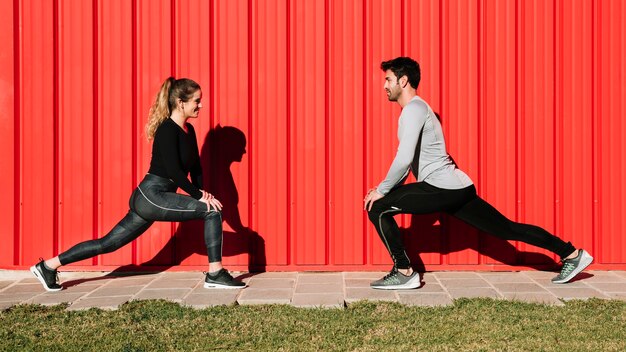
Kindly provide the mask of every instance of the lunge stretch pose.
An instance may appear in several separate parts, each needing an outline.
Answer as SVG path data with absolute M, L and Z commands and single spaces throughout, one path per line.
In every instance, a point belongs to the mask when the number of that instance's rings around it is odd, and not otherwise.
M 131 195 L 129 203 L 130 209 L 125 217 L 105 236 L 99 239 L 82 242 L 72 247 L 58 256 L 47 260 L 42 260 L 30 269 L 48 291 L 58 291 L 63 288 L 58 282 L 57 267 L 114 251 L 131 242 L 147 230 L 154 221 L 183 221 L 197 219 L 204 219 L 204 236 L 209 262 L 209 271 L 206 275 L 204 288 L 243 288 L 244 283 L 234 280 L 227 270 L 222 267 L 222 223 L 221 212 L 222 204 L 212 195 L 202 189 L 202 172 L 196 136 L 193 126 L 186 121 L 191 118 L 197 118 L 201 107 L 201 87 L 191 79 L 175 79 L 171 76 L 162 85 L 150 110 L 146 131 L 148 139 L 154 139 L 152 149 L 152 157 L 149 171 Z M 177 188 L 183 189 L 189 196 L 176 193 Z M 187 177 L 190 173 L 192 182 Z
M 420 69 L 417 62 L 407 57 L 399 57 L 382 63 L 381 68 L 385 73 L 384 87 L 390 101 L 398 102 L 402 108 L 398 123 L 399 148 L 385 179 L 376 188 L 369 190 L 364 199 L 365 208 L 380 237 L 392 258 L 394 266 L 390 273 L 381 279 L 371 283 L 371 287 L 379 289 L 406 289 L 417 288 L 421 284 L 419 274 L 413 271 L 402 241 L 401 234 L 393 216 L 400 213 L 419 214 L 445 212 L 458 218 L 482 231 L 503 239 L 521 241 L 557 253 L 564 264 L 560 273 L 551 280 L 555 283 L 567 283 L 590 264 L 594 259 L 586 252 L 536 226 L 514 222 L 508 219 L 492 206 L 478 196 L 470 178 L 459 169 L 447 153 L 441 125 L 433 111 L 425 101 L 415 94 L 420 80 Z M 403 185 L 410 170 L 415 175 L 417 182 Z

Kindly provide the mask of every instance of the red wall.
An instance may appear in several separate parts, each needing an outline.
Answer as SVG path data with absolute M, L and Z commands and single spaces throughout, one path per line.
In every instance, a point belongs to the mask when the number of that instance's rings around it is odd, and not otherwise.
M 442 117 L 449 150 L 459 165 L 473 178 L 481 195 L 512 219 L 539 225 L 595 255 L 595 269 L 626 269 L 625 211 L 626 136 L 626 30 L 626 4 L 619 0 L 532 0 L 526 1 L 470 0 L 227 0 L 17 0 L 0 2 L 0 95 L 0 182 L 5 187 L 0 209 L 0 268 L 25 268 L 41 257 L 54 256 L 77 242 L 102 236 L 126 213 L 129 195 L 148 168 L 151 148 L 142 131 L 153 96 L 166 76 L 191 77 L 203 86 L 203 111 L 195 124 L 208 183 L 225 204 L 225 263 L 232 269 L 297 270 L 386 270 L 391 262 L 361 207 L 364 192 L 382 180 L 395 153 L 398 106 L 385 101 L 380 61 L 404 54 L 416 58 L 422 66 L 422 82 L 418 91 Z M 544 267 L 555 258 L 552 254 L 521 243 L 498 241 L 442 214 L 398 217 L 415 264 L 422 261 L 428 270 L 466 269 L 481 270 Z M 199 223 L 157 223 L 138 240 L 119 251 L 75 264 L 74 269 L 111 269 L 123 265 L 144 263 L 177 269 L 205 269 L 207 260 Z M 219 126 L 231 126 L 246 135 L 246 155 L 231 164 L 220 162 L 237 146 Z

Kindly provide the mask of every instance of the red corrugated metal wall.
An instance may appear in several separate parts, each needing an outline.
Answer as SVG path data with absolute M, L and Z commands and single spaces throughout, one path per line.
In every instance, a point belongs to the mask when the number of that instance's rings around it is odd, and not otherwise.
M 195 124 L 208 184 L 225 205 L 225 263 L 232 269 L 303 270 L 360 270 L 388 268 L 390 260 L 362 209 L 363 193 L 383 178 L 398 146 L 395 134 L 399 107 L 386 101 L 379 63 L 384 59 L 406 54 L 421 62 L 423 77 L 418 91 L 441 116 L 450 152 L 475 182 L 481 195 L 512 219 L 537 224 L 594 253 L 597 269 L 626 269 L 625 200 L 626 102 L 626 5 L 620 0 L 472 0 L 188 0 L 17 0 L 0 2 L 0 118 L 0 181 L 6 192 L 0 205 L 0 268 L 24 268 L 39 258 L 55 255 L 77 242 L 102 236 L 126 213 L 129 194 L 148 168 L 151 148 L 143 133 L 149 107 L 162 81 L 169 75 L 194 78 L 203 88 L 203 111 Z M 459 269 L 493 270 L 545 265 L 555 258 L 552 254 L 521 243 L 498 241 L 446 216 L 398 216 L 414 262 L 432 270 Z M 131 245 L 116 252 L 74 264 L 74 268 L 99 269 L 146 263 L 154 266 L 193 269 L 207 267 L 200 223 L 158 223 Z M 235 141 L 237 132 L 246 136 L 246 155 Z

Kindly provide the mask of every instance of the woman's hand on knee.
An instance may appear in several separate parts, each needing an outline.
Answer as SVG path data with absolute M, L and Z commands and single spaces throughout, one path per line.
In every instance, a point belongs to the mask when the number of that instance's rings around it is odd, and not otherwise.
M 210 210 L 212 206 L 215 210 L 221 211 L 222 207 L 223 207 L 221 203 L 211 194 L 203 190 L 201 190 L 202 194 L 202 198 L 198 200 L 206 204 L 209 210 Z

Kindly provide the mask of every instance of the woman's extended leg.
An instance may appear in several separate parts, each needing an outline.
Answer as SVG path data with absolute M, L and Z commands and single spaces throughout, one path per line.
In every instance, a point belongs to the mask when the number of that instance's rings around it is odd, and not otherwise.
M 51 291 L 57 291 L 63 289 L 58 283 L 57 273 L 56 269 L 61 265 L 65 265 L 102 254 L 114 251 L 129 243 L 141 235 L 150 227 L 153 222 L 146 220 L 141 217 L 131 209 L 123 219 L 115 225 L 109 233 L 100 239 L 84 241 L 75 245 L 58 256 L 38 263 L 30 268 L 31 272 L 38 278 L 46 290 Z

